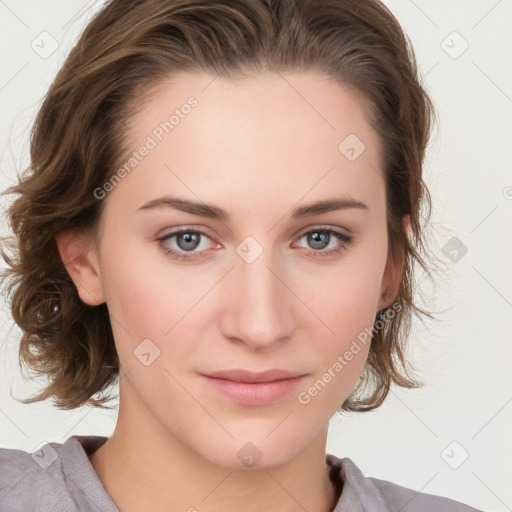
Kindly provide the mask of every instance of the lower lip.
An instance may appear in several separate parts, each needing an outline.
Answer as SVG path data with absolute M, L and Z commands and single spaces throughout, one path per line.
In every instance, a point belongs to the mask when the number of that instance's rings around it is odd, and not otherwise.
M 224 379 L 201 376 L 213 387 L 228 397 L 233 401 L 242 405 L 249 405 L 253 406 L 270 404 L 283 398 L 292 392 L 299 384 L 303 380 L 304 376 L 270 382 L 249 383 L 232 381 Z

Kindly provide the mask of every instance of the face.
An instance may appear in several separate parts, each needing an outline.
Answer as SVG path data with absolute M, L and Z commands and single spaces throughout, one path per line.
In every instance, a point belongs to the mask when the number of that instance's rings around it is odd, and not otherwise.
M 305 72 L 281 76 L 272 74 L 233 80 L 188 74 L 160 86 L 129 124 L 130 149 L 123 178 L 107 187 L 98 246 L 89 255 L 93 271 L 77 283 L 81 298 L 92 305 L 106 301 L 122 369 L 119 421 L 183 448 L 219 466 L 240 467 L 249 456 L 260 467 L 271 467 L 293 457 L 324 435 L 330 418 L 346 399 L 363 369 L 370 345 L 357 336 L 373 326 L 377 309 L 391 304 L 394 285 L 387 259 L 386 202 L 384 181 L 379 168 L 379 139 L 362 114 L 359 101 L 341 86 L 317 74 Z M 254 373 L 277 368 L 302 376 L 277 383 L 243 384 L 204 375 L 240 368 Z M 345 201 L 344 207 L 307 210 L 303 207 L 323 201 Z M 179 201 L 154 202 L 165 196 Z

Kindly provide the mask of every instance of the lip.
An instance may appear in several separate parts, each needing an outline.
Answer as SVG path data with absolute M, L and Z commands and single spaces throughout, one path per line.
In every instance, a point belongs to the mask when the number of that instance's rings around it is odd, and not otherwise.
M 292 392 L 296 388 L 306 375 L 300 372 L 296 372 L 280 369 L 275 369 L 258 372 L 254 372 L 242 369 L 234 369 L 208 373 L 210 374 L 200 374 L 203 379 L 213 388 L 235 402 L 242 405 L 249 405 L 253 406 L 270 404 L 283 398 Z
M 208 377 L 217 378 L 237 382 L 248 383 L 271 382 L 286 379 L 290 379 L 305 375 L 303 372 L 295 372 L 283 369 L 272 369 L 258 372 L 244 369 L 231 369 L 203 374 Z

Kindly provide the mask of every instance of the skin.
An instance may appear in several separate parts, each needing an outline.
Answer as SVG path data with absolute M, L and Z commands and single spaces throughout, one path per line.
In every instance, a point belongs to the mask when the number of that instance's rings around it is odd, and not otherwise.
M 316 72 L 265 74 L 236 79 L 215 78 L 209 75 L 187 74 L 161 84 L 128 125 L 131 151 L 139 148 L 160 122 L 193 95 L 199 103 L 107 196 L 96 246 L 85 234 L 63 233 L 57 240 L 61 255 L 83 301 L 92 306 L 107 302 L 121 367 L 119 415 L 115 431 L 104 446 L 88 457 L 107 491 L 121 512 L 140 510 L 176 510 L 221 511 L 235 503 L 240 511 L 282 510 L 332 511 L 340 497 L 327 475 L 325 454 L 329 420 L 348 396 L 364 366 L 370 344 L 364 346 L 332 381 L 306 405 L 298 402 L 297 393 L 308 389 L 349 347 L 358 334 L 373 326 L 376 310 L 393 304 L 402 275 L 402 264 L 388 261 L 385 187 L 379 167 L 379 138 L 361 112 L 359 100 L 345 89 Z M 308 374 L 300 388 L 270 405 L 248 406 L 237 404 L 207 385 L 197 373 L 230 368 L 299 370 Z M 144 203 L 166 194 L 219 206 L 231 214 L 230 222 L 211 219 L 168 208 L 137 211 Z M 176 261 L 166 254 L 156 239 L 182 227 L 208 232 L 193 253 L 204 256 L 192 261 Z M 346 195 L 364 202 L 369 209 L 344 209 L 294 221 L 289 212 L 299 205 Z M 315 258 L 311 253 L 322 251 L 303 235 L 325 226 L 354 237 L 339 254 Z M 349 161 L 337 147 L 351 132 L 364 142 L 366 149 L 355 161 Z M 147 367 L 133 353 L 147 337 L 160 349 L 160 355 Z M 235 251 L 247 236 L 252 236 L 264 251 L 250 264 Z M 261 458 L 249 468 L 236 454 L 250 442 L 258 449 Z M 166 246 L 185 253 L 186 245 L 176 237 L 167 239 Z M 326 250 L 344 245 L 332 234 Z

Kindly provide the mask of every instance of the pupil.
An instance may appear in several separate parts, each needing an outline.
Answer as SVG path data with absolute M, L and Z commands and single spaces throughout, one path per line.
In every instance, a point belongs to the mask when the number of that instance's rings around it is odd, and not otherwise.
M 189 249 L 193 249 L 197 246 L 197 242 L 199 238 L 199 234 L 185 233 L 186 234 L 181 234 L 177 237 L 178 239 L 178 244 L 180 248 L 185 250 Z M 181 241 L 180 240 L 184 240 L 185 242 L 184 247 L 183 244 L 179 242 Z
M 311 243 L 314 248 L 319 249 L 325 248 L 325 246 L 329 244 L 327 243 L 329 242 L 325 243 L 330 235 L 326 232 L 320 232 L 314 231 L 316 232 L 311 233 L 311 237 L 312 241 Z M 320 246 L 317 245 L 319 242 Z

